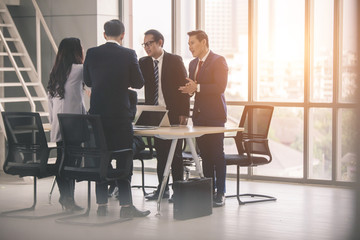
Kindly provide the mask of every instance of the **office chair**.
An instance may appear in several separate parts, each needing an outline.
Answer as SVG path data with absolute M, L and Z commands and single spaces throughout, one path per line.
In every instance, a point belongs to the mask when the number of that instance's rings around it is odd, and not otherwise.
M 144 196 L 148 195 L 148 193 L 144 190 L 147 188 L 157 188 L 157 186 L 151 186 L 145 185 L 145 176 L 144 171 L 145 173 L 144 162 L 146 160 L 150 160 L 154 158 L 156 158 L 156 152 L 154 148 L 154 138 L 152 137 L 142 137 L 143 140 L 145 144 L 145 149 L 142 150 L 134 155 L 133 159 L 135 160 L 139 160 L 141 163 L 142 184 L 143 185 L 132 185 L 132 188 L 142 188 L 142 189 Z
M 239 132 L 233 137 L 235 141 L 238 153 L 239 154 L 225 154 L 226 165 L 237 165 L 237 191 L 236 195 L 226 196 L 227 197 L 237 197 L 239 205 L 250 203 L 269 201 L 275 201 L 277 198 L 270 196 L 250 193 L 244 194 L 240 194 L 240 167 L 256 167 L 262 165 L 269 164 L 272 160 L 272 158 L 268 144 L 268 132 L 274 108 L 272 106 L 248 105 L 244 109 L 239 126 L 244 128 L 244 132 Z M 246 197 L 257 198 L 255 199 L 246 201 L 242 201 L 239 197 Z
M 31 112 L 1 112 L 5 128 L 7 138 L 8 152 L 3 168 L 5 173 L 13 175 L 18 175 L 19 177 L 32 176 L 34 181 L 33 186 L 33 205 L 28 208 L 2 212 L 0 216 L 26 218 L 32 219 L 56 216 L 64 213 L 53 214 L 45 216 L 23 216 L 13 215 L 13 213 L 28 211 L 34 211 L 37 201 L 37 179 L 53 176 L 57 175 L 59 163 L 50 163 L 48 162 L 50 151 L 58 149 L 55 147 L 49 147 L 47 141 L 39 113 Z
M 79 222 L 73 219 L 76 219 L 89 216 L 91 205 L 91 181 L 98 182 L 104 182 L 113 181 L 126 178 L 131 171 L 132 163 L 132 149 L 121 149 L 112 151 L 107 149 L 106 142 L 101 122 L 100 115 L 65 114 L 58 114 L 60 129 L 64 145 L 64 154 L 60 164 L 59 173 L 66 178 L 78 181 L 88 181 L 88 202 L 86 212 L 79 215 L 75 215 L 55 220 L 60 223 L 94 226 L 100 226 L 128 220 L 129 219 L 118 219 L 105 222 Z M 123 160 L 116 162 L 117 169 L 110 167 L 111 162 L 114 158 Z

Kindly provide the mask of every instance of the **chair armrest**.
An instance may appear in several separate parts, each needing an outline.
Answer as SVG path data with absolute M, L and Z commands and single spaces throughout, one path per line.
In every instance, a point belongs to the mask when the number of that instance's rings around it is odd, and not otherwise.
M 270 157 L 269 162 L 273 161 L 272 160 L 272 156 L 270 152 L 270 150 L 268 146 L 268 139 L 263 139 L 257 138 L 259 139 L 244 139 L 243 141 L 244 143 L 245 151 L 248 157 L 251 158 L 251 145 L 252 143 L 256 143 L 263 144 L 265 147 L 267 153 L 265 154 Z
M 129 152 L 127 151 L 131 152 L 130 151 L 132 152 L 133 150 L 129 148 L 127 149 L 123 149 L 111 151 L 109 151 L 113 154 L 125 152 Z

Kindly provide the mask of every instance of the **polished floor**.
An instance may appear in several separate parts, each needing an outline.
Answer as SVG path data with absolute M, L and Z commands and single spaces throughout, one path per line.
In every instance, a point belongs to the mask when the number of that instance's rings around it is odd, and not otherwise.
M 209 216 L 183 221 L 173 219 L 173 205 L 164 200 L 161 206 L 161 216 L 156 216 L 156 202 L 145 201 L 141 190 L 133 188 L 133 201 L 138 208 L 151 210 L 151 214 L 145 218 L 99 227 L 80 226 L 59 224 L 52 218 L 34 220 L 4 217 L 0 217 L 0 240 L 41 240 L 74 239 L 78 240 L 145 239 L 227 239 L 256 240 L 260 239 L 273 240 L 322 240 L 343 240 L 348 238 L 354 220 L 353 211 L 354 196 L 351 189 L 292 184 L 242 181 L 241 187 L 244 192 L 271 194 L 279 199 L 275 202 L 258 203 L 239 206 L 236 199 L 227 199 L 225 207 L 213 209 L 213 214 Z M 28 178 L 22 179 L 0 173 L 0 212 L 30 206 L 32 202 L 32 180 Z M 38 180 L 38 202 L 35 214 L 46 214 L 63 211 L 57 201 L 59 194 L 56 188 L 53 194 L 50 205 L 48 199 L 52 178 Z M 87 184 L 83 182 L 76 185 L 76 200 L 79 205 L 86 207 L 87 191 Z M 108 219 L 117 217 L 120 209 L 116 200 L 112 197 L 109 201 L 110 215 Z M 94 193 L 94 185 L 92 185 L 92 210 L 88 221 L 100 221 L 96 215 L 96 207 Z M 228 179 L 227 184 L 228 193 L 233 193 L 235 189 L 235 181 Z M 146 179 L 148 184 L 155 184 L 157 180 L 155 174 L 147 174 Z M 134 185 L 140 182 L 140 173 L 135 171 L 133 181 Z

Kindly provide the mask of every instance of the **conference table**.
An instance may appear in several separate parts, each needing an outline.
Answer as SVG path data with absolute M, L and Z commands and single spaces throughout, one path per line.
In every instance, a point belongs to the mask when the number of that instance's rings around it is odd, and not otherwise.
M 134 134 L 138 136 L 149 136 L 167 140 L 172 140 L 171 145 L 166 164 L 161 185 L 159 196 L 157 200 L 157 216 L 161 216 L 160 211 L 161 202 L 169 175 L 171 166 L 173 159 L 174 154 L 178 139 L 185 139 L 187 144 L 190 148 L 191 153 L 193 157 L 196 167 L 196 169 L 200 177 L 204 177 L 202 169 L 199 160 L 195 147 L 194 142 L 191 140 L 206 134 L 210 134 L 230 132 L 236 132 L 245 130 L 239 127 L 228 127 L 230 126 L 223 127 L 201 126 L 172 126 L 170 127 L 161 127 L 154 129 L 148 129 L 134 130 Z

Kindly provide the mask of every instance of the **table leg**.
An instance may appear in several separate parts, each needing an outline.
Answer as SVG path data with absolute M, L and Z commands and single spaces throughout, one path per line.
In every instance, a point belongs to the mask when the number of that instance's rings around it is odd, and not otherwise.
M 163 195 L 166 185 L 170 172 L 170 170 L 174 155 L 178 139 L 173 139 L 171 143 L 171 145 L 168 156 L 164 172 L 160 190 L 157 202 L 157 214 L 155 215 L 161 215 L 160 212 L 160 205 Z
M 200 177 L 204 177 L 201 165 L 200 166 L 200 162 L 196 151 L 195 146 L 191 138 L 186 138 L 187 143 L 190 148 L 193 158 L 195 162 L 196 168 L 198 172 Z

